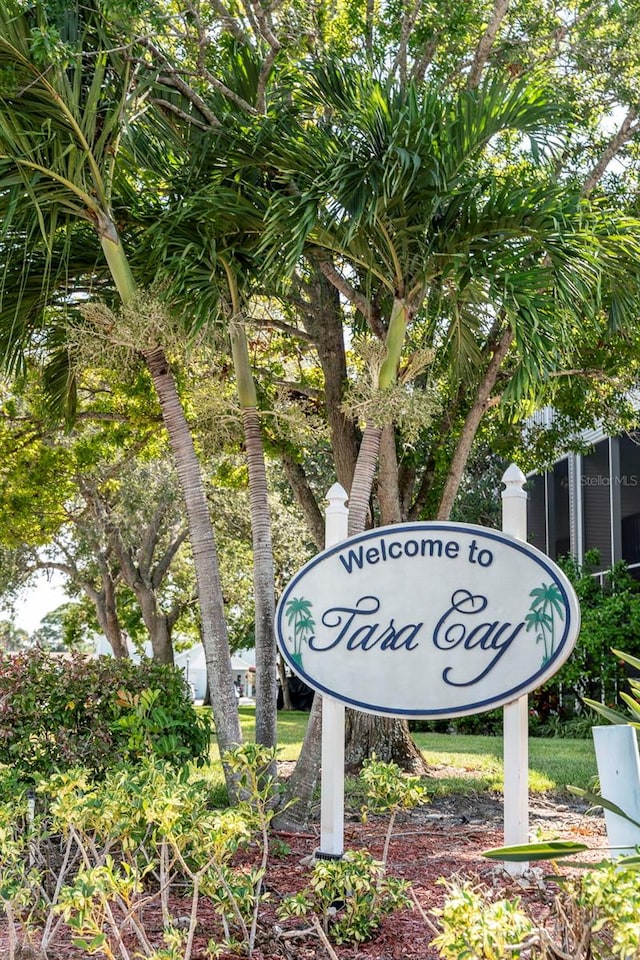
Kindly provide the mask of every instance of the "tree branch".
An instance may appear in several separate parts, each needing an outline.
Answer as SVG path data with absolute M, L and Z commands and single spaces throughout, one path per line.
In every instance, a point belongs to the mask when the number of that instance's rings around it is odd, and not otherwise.
M 394 74 L 399 68 L 400 78 L 403 82 L 406 81 L 407 71 L 407 55 L 408 41 L 418 16 L 421 11 L 423 4 L 423 0 L 415 0 L 414 6 L 409 14 L 404 7 L 402 21 L 400 38 L 398 48 L 391 67 L 390 73 Z
M 206 124 L 196 119 L 181 109 L 176 105 L 167 100 L 159 98 L 154 98 L 151 102 L 156 106 L 161 107 L 169 112 L 171 112 L 186 122 L 204 131 L 209 131 L 211 124 Z
M 288 454 L 282 453 L 282 462 L 286 477 L 303 512 L 312 538 L 318 550 L 323 550 L 325 545 L 324 518 L 309 484 L 303 467 Z
M 436 33 L 432 38 L 425 46 L 421 57 L 415 61 L 414 65 L 411 71 L 411 80 L 423 81 L 427 70 L 432 61 L 438 46 L 439 35 Z
M 150 579 L 151 585 L 154 592 L 160 586 L 174 558 L 182 545 L 188 537 L 188 528 L 185 527 L 165 552 L 163 556 L 155 567 Z
M 479 42 L 472 62 L 467 82 L 467 89 L 476 89 L 480 82 L 483 70 L 488 60 L 498 32 L 509 6 L 509 0 L 495 0 L 494 8 L 484 33 Z
M 513 331 L 509 326 L 502 335 L 478 388 L 475 399 L 463 425 L 448 472 L 438 510 L 436 520 L 448 520 L 467 460 L 482 417 L 489 406 L 491 393 L 498 377 L 499 372 L 513 339 Z
M 336 268 L 324 252 L 316 248 L 313 252 L 313 255 L 318 267 L 327 280 L 362 314 L 369 323 L 373 331 L 380 339 L 384 339 L 386 332 L 383 326 L 379 321 L 371 303 L 366 297 L 355 289 L 352 285 Z
M 632 138 L 640 129 L 640 123 L 635 123 L 638 113 L 637 108 L 631 106 L 618 130 L 611 139 L 600 157 L 585 180 L 582 189 L 583 196 L 589 194 L 599 182 L 609 164 L 614 158 L 622 146 Z

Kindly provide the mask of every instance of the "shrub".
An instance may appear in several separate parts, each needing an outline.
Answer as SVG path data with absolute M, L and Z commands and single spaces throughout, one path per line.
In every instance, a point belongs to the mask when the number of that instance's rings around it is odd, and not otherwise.
M 408 882 L 397 878 L 386 876 L 384 865 L 375 859 L 365 850 L 347 852 L 341 860 L 320 860 L 315 863 L 309 885 L 299 893 L 286 898 L 280 903 L 279 914 L 284 919 L 311 916 L 320 918 L 325 934 L 338 944 L 363 942 L 370 938 L 378 928 L 383 918 L 399 908 L 411 906 Z
M 549 920 L 542 924 L 531 914 L 529 905 L 516 898 L 493 901 L 489 892 L 468 883 L 443 882 L 449 890 L 443 910 L 434 912 L 441 917 L 441 933 L 431 942 L 444 960 L 501 960 L 524 957 L 528 960 L 547 960 L 561 957 L 576 960 L 630 960 L 640 955 L 640 926 L 637 919 L 640 908 L 640 876 L 637 869 L 622 869 L 619 864 L 609 863 L 564 883 L 553 905 Z
M 103 776 L 106 770 L 123 761 L 134 763 L 149 753 L 178 767 L 192 759 L 201 762 L 208 756 L 211 722 L 194 711 L 183 674 L 176 668 L 147 660 L 138 665 L 130 661 L 105 657 L 86 659 L 79 654 L 63 660 L 39 650 L 30 650 L 19 655 L 0 657 L 0 763 L 10 765 L 27 781 L 78 766 L 85 766 L 96 776 Z

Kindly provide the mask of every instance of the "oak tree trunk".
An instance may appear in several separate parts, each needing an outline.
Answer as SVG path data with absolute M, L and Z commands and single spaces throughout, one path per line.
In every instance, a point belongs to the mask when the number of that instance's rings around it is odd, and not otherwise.
M 345 771 L 350 774 L 358 773 L 364 760 L 374 755 L 377 760 L 396 763 L 401 769 L 414 774 L 423 774 L 428 770 L 421 753 L 412 738 L 406 720 L 376 716 L 353 710 L 346 710 Z
M 310 817 L 314 792 L 318 784 L 320 773 L 322 710 L 320 697 L 315 695 L 301 751 L 294 770 L 287 783 L 280 807 L 281 811 L 273 821 L 275 829 L 281 831 L 297 832 L 305 830 Z
M 102 576 L 102 590 L 98 592 L 85 586 L 85 591 L 94 604 L 99 625 L 112 649 L 115 658 L 128 658 L 129 654 L 116 609 L 115 592 L 115 587 L 108 572 L 103 569 Z

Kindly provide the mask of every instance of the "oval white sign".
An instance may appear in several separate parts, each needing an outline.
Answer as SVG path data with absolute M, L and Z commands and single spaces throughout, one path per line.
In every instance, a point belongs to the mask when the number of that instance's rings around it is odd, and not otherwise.
M 508 702 L 538 687 L 557 671 L 570 654 L 578 635 L 580 620 L 578 600 L 565 574 L 539 550 L 506 534 L 476 525 L 442 522 L 427 522 L 380 527 L 339 543 L 316 556 L 295 575 L 282 596 L 275 616 L 278 644 L 291 669 L 316 691 L 365 712 L 402 717 L 445 718 L 485 711 Z

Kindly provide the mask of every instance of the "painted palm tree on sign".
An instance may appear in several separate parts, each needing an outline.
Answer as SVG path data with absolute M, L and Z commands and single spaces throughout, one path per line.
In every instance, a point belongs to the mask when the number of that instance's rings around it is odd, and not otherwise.
M 291 655 L 293 660 L 298 666 L 302 666 L 302 645 L 315 630 L 315 623 L 311 615 L 312 607 L 311 601 L 300 598 L 292 598 L 285 607 L 287 621 L 293 630 L 293 635 L 290 639 L 292 644 L 293 651 Z
M 527 627 L 527 631 L 534 629 L 538 631 L 535 642 L 542 642 L 544 646 L 544 652 L 542 666 L 549 662 L 555 651 L 556 638 L 555 633 L 556 616 L 559 621 L 564 620 L 564 606 L 560 590 L 556 584 L 548 584 L 544 583 L 539 587 L 534 588 L 529 595 L 533 598 L 525 620 Z

